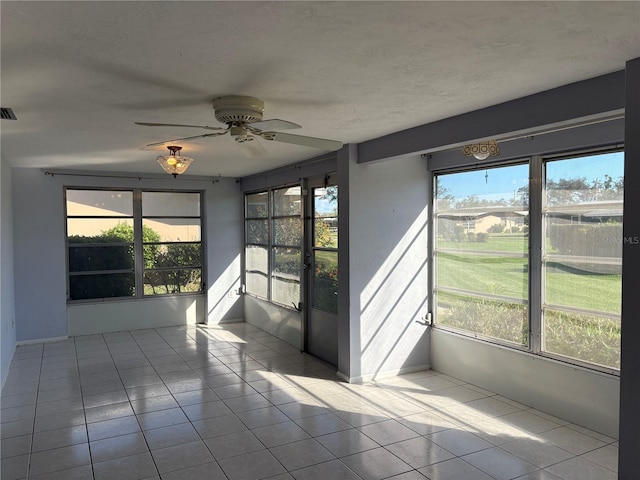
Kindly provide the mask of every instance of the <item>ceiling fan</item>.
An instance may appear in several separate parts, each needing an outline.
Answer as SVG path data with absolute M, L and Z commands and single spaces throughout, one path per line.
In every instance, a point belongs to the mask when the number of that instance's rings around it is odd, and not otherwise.
M 213 132 L 198 135 L 180 138 L 150 144 L 146 146 L 162 145 L 168 142 L 175 142 L 200 138 L 221 136 L 228 133 L 249 157 L 255 157 L 266 153 L 266 149 L 255 138 L 259 137 L 265 140 L 273 141 L 309 147 L 327 151 L 337 151 L 344 145 L 340 141 L 283 133 L 279 131 L 301 128 L 300 125 L 285 120 L 275 119 L 263 120 L 264 102 L 256 97 L 232 95 L 213 98 L 213 106 L 215 113 L 215 118 L 220 122 L 226 124 L 228 128 L 206 126 L 140 122 L 134 122 L 138 125 L 149 126 L 182 127 L 207 129 Z

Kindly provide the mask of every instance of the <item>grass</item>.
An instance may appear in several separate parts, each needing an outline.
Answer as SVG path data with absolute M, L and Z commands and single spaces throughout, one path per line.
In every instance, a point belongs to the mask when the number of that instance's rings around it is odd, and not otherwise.
M 471 242 L 467 241 L 457 242 L 438 239 L 438 248 L 446 249 L 481 251 L 495 251 L 513 253 L 526 253 L 528 250 L 528 236 L 523 234 L 492 234 L 486 242 Z
M 521 299 L 526 299 L 528 295 L 528 259 L 524 257 L 477 255 L 470 253 L 450 253 L 440 252 L 437 256 L 437 285 L 451 287 L 474 292 L 494 294 Z M 564 268 L 558 264 L 551 264 L 545 275 L 545 303 L 617 314 L 621 312 L 621 274 L 595 274 Z M 521 246 L 526 237 L 522 235 L 516 236 L 490 236 L 488 241 L 483 243 L 438 241 L 438 248 L 457 248 L 462 250 L 493 251 L 508 253 L 522 253 L 527 251 Z
M 481 294 L 485 293 L 523 300 L 528 299 L 528 258 L 513 256 L 476 255 L 469 251 L 499 252 L 515 254 L 526 252 L 526 235 L 492 236 L 485 243 L 438 241 L 438 248 L 460 250 L 456 253 L 442 252 L 437 253 L 437 282 L 438 286 L 455 288 Z M 600 316 L 556 311 L 545 308 L 544 331 L 545 351 L 613 368 L 619 368 L 620 348 L 620 320 Z M 504 301 L 484 299 L 440 291 L 438 295 L 438 323 L 518 344 L 526 345 L 528 340 L 528 322 L 526 305 Z M 596 274 L 569 268 L 557 263 L 550 263 L 545 275 L 545 300 L 547 304 L 578 308 L 619 315 L 621 309 L 621 274 Z

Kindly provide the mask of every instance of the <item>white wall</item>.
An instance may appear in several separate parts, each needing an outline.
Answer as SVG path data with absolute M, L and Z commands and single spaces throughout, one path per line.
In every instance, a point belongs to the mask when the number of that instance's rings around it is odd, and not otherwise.
M 497 346 L 436 329 L 432 333 L 432 365 L 435 370 L 466 381 L 560 418 L 616 438 L 618 434 L 619 396 L 619 377 L 597 372 L 507 348 Z
M 180 325 L 194 325 L 202 322 L 205 317 L 205 295 L 190 295 L 186 296 L 170 296 L 166 297 L 84 304 L 68 305 L 68 336 L 87 335 L 91 334 Z
M 302 325 L 301 317 L 300 313 L 294 310 L 281 307 L 275 304 L 261 300 L 250 295 L 244 295 L 244 301 L 245 315 L 247 323 L 255 326 L 285 341 L 291 345 L 301 349 L 302 347 L 302 335 L 301 331 Z
M 426 165 L 423 159 L 416 155 L 391 161 L 372 164 L 357 164 L 355 158 L 350 158 L 349 179 L 349 234 L 350 348 L 351 352 L 350 372 L 339 372 L 352 381 L 360 381 L 378 377 L 428 368 L 430 363 L 429 330 L 418 321 L 426 314 L 428 291 L 427 208 L 429 195 Z
M 218 322 L 243 319 L 243 306 L 238 295 L 231 293 L 240 289 L 240 255 L 242 247 L 242 196 L 234 179 L 223 179 L 219 182 L 190 180 L 182 178 L 161 177 L 157 179 L 135 179 L 55 175 L 47 176 L 38 169 L 13 168 L 13 197 L 17 342 L 68 336 L 68 311 L 66 303 L 65 230 L 63 191 L 65 186 L 141 188 L 201 190 L 205 192 L 206 258 L 208 280 L 207 307 L 201 306 L 198 321 Z M 122 315 L 128 312 L 127 328 L 147 328 L 156 309 L 165 307 L 169 313 L 175 302 L 170 296 L 145 300 L 134 308 L 126 309 L 126 302 L 118 311 Z M 95 323 L 88 331 L 109 331 L 108 318 L 114 311 L 115 305 L 104 302 L 104 311 L 98 312 L 100 303 L 93 304 L 92 314 L 86 321 Z M 70 318 L 74 323 L 73 333 L 84 330 L 77 327 L 78 315 L 83 309 L 75 309 Z M 177 313 L 175 324 L 184 324 L 185 318 L 191 318 L 186 311 Z M 138 308 L 143 305 L 151 306 L 146 317 Z M 158 324 L 165 325 L 167 319 L 159 319 Z
M 1 353 L 0 361 L 1 379 L 2 387 L 6 379 L 16 344 L 14 289 L 14 282 L 13 273 L 14 269 L 13 252 L 13 230 L 11 168 L 2 156 L 0 160 L 0 252 L 1 256 L 0 269 L 0 323 Z

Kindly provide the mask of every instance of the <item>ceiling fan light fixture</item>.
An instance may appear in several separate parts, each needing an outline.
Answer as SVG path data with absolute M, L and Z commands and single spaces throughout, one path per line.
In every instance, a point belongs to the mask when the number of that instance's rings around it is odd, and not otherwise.
M 472 144 L 465 145 L 462 150 L 463 155 L 468 156 L 472 156 L 478 160 L 484 160 L 490 156 L 497 156 L 500 152 L 499 147 L 496 141 L 492 139 L 492 140 L 485 141 Z
M 156 159 L 166 173 L 172 174 L 175 178 L 186 171 L 194 159 L 189 157 L 184 157 L 180 155 L 181 146 L 176 146 L 172 145 L 167 147 L 171 153 L 167 156 L 158 156 Z

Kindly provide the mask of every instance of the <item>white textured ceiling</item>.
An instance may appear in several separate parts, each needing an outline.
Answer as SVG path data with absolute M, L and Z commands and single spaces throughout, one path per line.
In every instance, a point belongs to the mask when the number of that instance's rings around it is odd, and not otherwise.
M 265 101 L 265 118 L 281 118 L 303 125 L 296 133 L 356 143 L 426 123 L 624 68 L 625 61 L 640 56 L 640 1 L 631 2 L 171 2 L 1 2 L 1 105 L 13 108 L 19 120 L 1 122 L 2 156 L 14 166 L 132 172 L 160 172 L 154 157 L 165 147 L 144 147 L 147 143 L 203 133 L 192 129 L 136 126 L 135 121 L 217 125 L 210 99 L 229 94 L 257 96 Z M 228 136 L 184 142 L 184 153 L 196 159 L 188 174 L 242 176 L 318 155 L 315 149 L 263 141 L 270 154 L 258 159 L 246 159 Z

